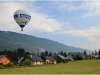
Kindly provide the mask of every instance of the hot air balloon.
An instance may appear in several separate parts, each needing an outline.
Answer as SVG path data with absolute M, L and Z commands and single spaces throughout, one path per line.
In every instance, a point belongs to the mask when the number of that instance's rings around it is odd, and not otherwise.
M 44 53 L 45 52 L 44 48 L 40 48 L 39 51 L 39 53 Z
M 23 29 L 25 26 L 26 25 L 27 25 L 31 18 L 30 14 L 25 10 L 21 9 L 17 10 L 16 10 L 14 14 L 14 18 L 17 24 L 21 27 L 21 31 L 23 31 Z

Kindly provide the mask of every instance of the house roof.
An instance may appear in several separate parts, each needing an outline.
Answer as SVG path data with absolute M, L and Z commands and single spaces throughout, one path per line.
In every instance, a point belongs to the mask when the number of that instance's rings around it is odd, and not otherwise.
M 50 56 L 46 56 L 48 57 L 43 57 L 47 60 L 50 60 L 55 61 L 57 60 Z
M 18 63 L 20 63 L 23 59 L 25 57 L 21 57 L 20 59 L 19 57 Z
M 6 56 L 11 62 L 11 59 L 6 55 L 0 55 L 0 59 L 1 59 Z
M 58 55 L 58 57 L 60 57 L 62 59 L 67 59 L 62 55 Z
M 42 59 L 40 59 L 42 58 L 38 56 L 34 56 L 28 55 L 29 58 L 33 61 L 45 61 Z
M 91 55 L 94 57 L 98 58 L 100 56 L 98 55 Z
M 74 60 L 73 57 L 67 56 L 66 59 Z

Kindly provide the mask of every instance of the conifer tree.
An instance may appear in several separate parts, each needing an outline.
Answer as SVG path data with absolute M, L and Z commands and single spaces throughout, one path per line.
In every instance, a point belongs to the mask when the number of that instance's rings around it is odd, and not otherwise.
M 100 57 L 100 50 L 99 48 L 98 54 Z
M 95 48 L 95 55 L 97 55 L 97 52 Z

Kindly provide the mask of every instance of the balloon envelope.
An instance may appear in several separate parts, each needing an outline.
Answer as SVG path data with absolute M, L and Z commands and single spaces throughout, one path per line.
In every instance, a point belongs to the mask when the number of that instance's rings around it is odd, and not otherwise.
M 42 48 L 40 48 L 39 51 L 39 53 L 42 53 L 46 51 Z
M 26 27 L 24 26 L 28 24 L 31 18 L 30 14 L 25 10 L 19 9 L 20 10 L 16 10 L 14 14 L 14 18 L 16 22 L 21 28 L 23 30 L 24 27 Z

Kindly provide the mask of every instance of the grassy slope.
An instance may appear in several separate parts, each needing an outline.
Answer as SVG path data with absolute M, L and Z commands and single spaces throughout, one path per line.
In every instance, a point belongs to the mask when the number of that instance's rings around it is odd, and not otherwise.
M 13 68 L 7 69 L 0 69 L 0 74 L 100 74 L 100 60 L 84 60 L 80 61 L 76 61 L 72 62 L 64 63 L 53 65 L 45 65 L 41 66 L 29 67 Z

